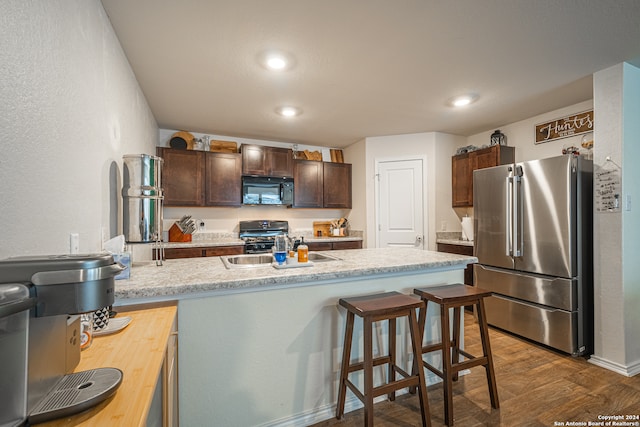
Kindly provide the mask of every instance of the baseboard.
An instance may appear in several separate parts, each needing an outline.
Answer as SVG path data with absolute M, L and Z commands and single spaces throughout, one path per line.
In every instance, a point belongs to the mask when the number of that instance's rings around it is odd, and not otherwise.
M 272 421 L 259 425 L 259 427 L 297 427 L 303 425 L 310 425 L 336 417 L 336 404 L 332 403 L 303 413 L 298 414 L 278 420 Z M 361 401 L 354 396 L 345 400 L 345 414 L 363 407 L 364 406 Z M 374 399 L 374 404 L 382 401 L 387 400 L 386 394 L 385 396 L 380 396 Z M 407 392 L 405 390 L 399 390 L 396 395 L 401 395 Z
M 640 361 L 636 361 L 630 365 L 624 365 L 614 362 L 593 355 L 587 360 L 593 364 L 615 372 L 625 376 L 630 377 L 634 376 L 640 373 Z
M 303 425 L 309 425 L 330 419 L 335 417 L 336 411 L 336 404 L 332 403 L 298 414 L 261 424 L 257 427 L 297 427 Z M 360 409 L 365 405 L 356 397 L 350 393 L 347 394 L 352 397 L 345 399 L 345 414 Z M 441 382 L 441 379 L 431 372 L 425 372 L 427 375 L 426 382 L 428 386 Z M 374 399 L 374 404 L 387 400 L 387 396 L 383 395 Z M 396 395 L 400 396 L 409 392 L 407 388 L 396 391 Z M 462 376 L 470 373 L 469 369 L 458 372 Z

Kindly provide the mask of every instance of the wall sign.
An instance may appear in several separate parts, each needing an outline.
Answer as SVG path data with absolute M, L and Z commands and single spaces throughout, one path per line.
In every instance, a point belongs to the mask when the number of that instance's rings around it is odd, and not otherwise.
M 594 131 L 594 117 L 593 110 L 589 110 L 578 114 L 564 117 L 547 122 L 539 124 L 535 126 L 535 144 L 540 144 L 559 139 Z

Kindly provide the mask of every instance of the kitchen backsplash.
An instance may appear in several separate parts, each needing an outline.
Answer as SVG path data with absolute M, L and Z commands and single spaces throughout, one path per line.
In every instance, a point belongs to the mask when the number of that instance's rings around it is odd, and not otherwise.
M 221 240 L 234 239 L 238 239 L 238 232 L 211 231 L 197 231 L 192 236 L 192 242 L 202 241 Z M 303 237 L 306 239 L 314 238 L 313 232 L 313 228 L 303 229 L 296 229 L 290 228 L 289 235 L 297 237 Z M 348 236 L 363 238 L 363 230 L 355 230 L 351 229 Z
M 436 239 L 439 240 L 461 240 L 462 236 L 462 234 L 460 231 L 456 232 L 450 232 L 446 231 L 448 232 L 436 232 Z

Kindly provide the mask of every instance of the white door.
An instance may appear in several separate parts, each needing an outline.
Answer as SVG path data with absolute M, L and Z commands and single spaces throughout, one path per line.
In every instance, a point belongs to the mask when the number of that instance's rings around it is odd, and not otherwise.
M 428 222 L 424 219 L 423 192 L 423 159 L 407 159 L 405 160 L 393 160 L 377 161 L 376 166 L 378 182 L 377 213 L 378 229 L 377 247 L 383 247 L 398 246 L 423 248 L 424 242 L 424 224 Z

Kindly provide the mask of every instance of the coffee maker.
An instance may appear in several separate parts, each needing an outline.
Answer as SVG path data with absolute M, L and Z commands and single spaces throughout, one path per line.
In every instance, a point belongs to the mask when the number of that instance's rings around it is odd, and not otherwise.
M 109 254 L 87 254 L 30 256 L 8 258 L 0 261 L 0 381 L 0 426 L 19 426 L 38 423 L 80 412 L 97 404 L 113 395 L 122 381 L 122 372 L 115 368 L 101 368 L 71 374 L 80 360 L 80 323 L 79 314 L 91 312 L 112 305 L 114 301 L 115 276 L 125 269 Z

